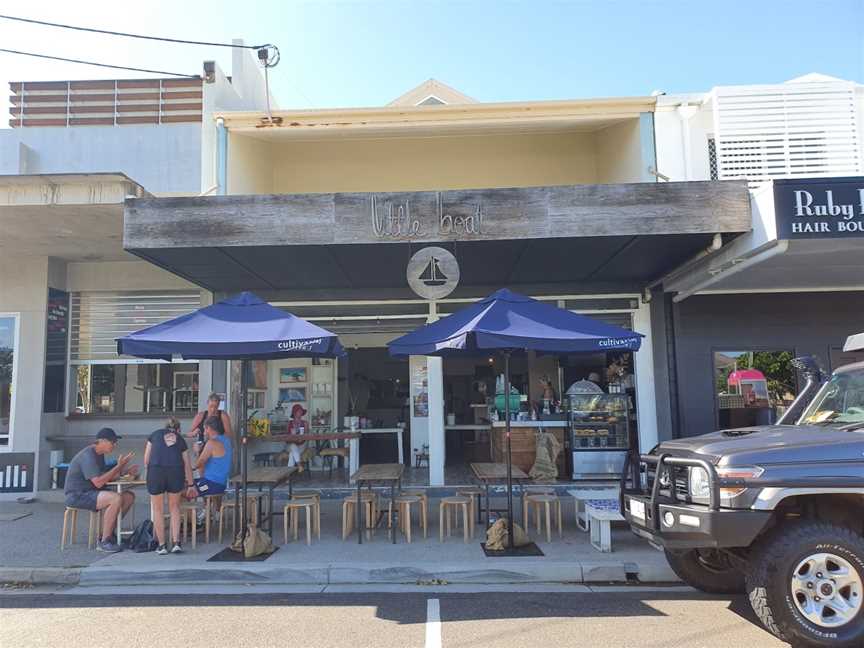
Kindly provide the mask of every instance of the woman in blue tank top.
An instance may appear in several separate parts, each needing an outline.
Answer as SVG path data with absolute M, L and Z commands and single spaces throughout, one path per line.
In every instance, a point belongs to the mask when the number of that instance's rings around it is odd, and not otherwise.
M 230 438 L 219 433 L 219 420 L 214 417 L 210 417 L 204 422 L 204 427 L 207 438 L 205 445 L 198 458 L 195 465 L 202 477 L 195 481 L 196 488 L 200 496 L 217 495 L 224 493 L 231 473 L 233 454 L 233 446 Z

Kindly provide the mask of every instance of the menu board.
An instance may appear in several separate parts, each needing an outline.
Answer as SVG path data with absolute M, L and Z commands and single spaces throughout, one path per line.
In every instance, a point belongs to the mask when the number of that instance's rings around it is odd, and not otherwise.
M 66 364 L 70 317 L 69 300 L 69 293 L 49 287 L 47 306 L 46 343 L 44 391 L 43 400 L 43 412 L 48 413 L 55 413 L 64 411 L 64 401 L 66 374 Z
M 428 417 L 429 406 L 428 399 L 428 366 L 426 362 L 422 362 L 424 363 L 413 366 L 411 377 L 411 390 L 413 397 L 413 417 Z
M 49 287 L 47 307 L 46 363 L 65 363 L 66 359 L 67 345 L 69 326 L 69 293 Z

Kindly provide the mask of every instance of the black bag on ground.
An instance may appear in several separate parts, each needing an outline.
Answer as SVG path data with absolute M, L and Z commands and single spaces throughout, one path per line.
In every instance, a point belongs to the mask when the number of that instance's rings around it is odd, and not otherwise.
M 138 524 L 128 539 L 124 543 L 124 548 L 140 553 L 154 551 L 157 547 L 157 542 L 154 536 L 154 530 L 152 520 L 146 519 Z

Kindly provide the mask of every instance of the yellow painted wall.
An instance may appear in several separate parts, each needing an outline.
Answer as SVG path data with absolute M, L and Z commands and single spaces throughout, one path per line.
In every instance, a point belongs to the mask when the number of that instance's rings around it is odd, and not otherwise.
M 274 193 L 273 186 L 273 171 L 272 150 L 271 143 L 249 137 L 232 134 L 229 138 L 228 151 L 228 169 L 227 194 L 263 194 Z
M 596 161 L 598 183 L 621 183 L 640 182 L 642 175 L 640 125 L 638 120 L 629 120 L 616 125 L 608 127 L 595 133 Z
M 274 188 L 277 193 L 362 191 L 401 191 L 591 183 L 596 181 L 593 135 L 589 133 L 429 138 L 397 138 L 366 140 L 304 142 L 278 146 L 274 156 Z

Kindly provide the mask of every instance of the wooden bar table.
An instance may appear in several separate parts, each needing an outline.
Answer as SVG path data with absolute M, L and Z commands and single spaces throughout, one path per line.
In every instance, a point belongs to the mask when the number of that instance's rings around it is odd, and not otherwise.
M 272 528 L 274 511 L 273 506 L 273 498 L 274 490 L 287 482 L 289 486 L 289 500 L 293 494 L 293 477 L 297 472 L 297 467 L 257 467 L 247 472 L 247 486 L 257 487 L 260 493 L 264 488 L 268 488 L 268 533 L 272 536 Z M 239 488 L 242 482 L 241 474 L 231 477 L 230 482 L 235 488 Z M 263 512 L 259 516 L 259 523 L 262 518 Z M 245 526 L 245 520 L 241 523 Z
M 404 465 L 397 463 L 395 464 L 367 464 L 359 468 L 351 477 L 357 484 L 356 521 L 358 536 L 358 543 L 362 545 L 362 527 L 361 522 L 362 504 L 361 500 L 362 488 L 364 483 L 371 489 L 373 483 L 384 483 L 389 484 L 392 504 L 397 486 L 401 492 L 401 480 L 404 470 Z M 396 529 L 393 524 L 392 513 L 393 508 L 391 504 L 391 515 L 388 521 L 392 535 L 392 542 L 396 544 Z
M 504 463 L 471 463 L 470 466 L 476 478 L 483 483 L 485 488 L 486 512 L 486 528 L 489 529 L 490 505 L 490 498 L 489 489 L 491 484 L 505 482 L 507 481 L 507 465 Z M 512 480 L 519 483 L 521 492 L 521 496 L 524 501 L 524 482 L 531 479 L 524 471 L 517 467 L 511 465 L 511 472 Z M 512 524 L 513 520 L 508 520 L 508 524 Z

